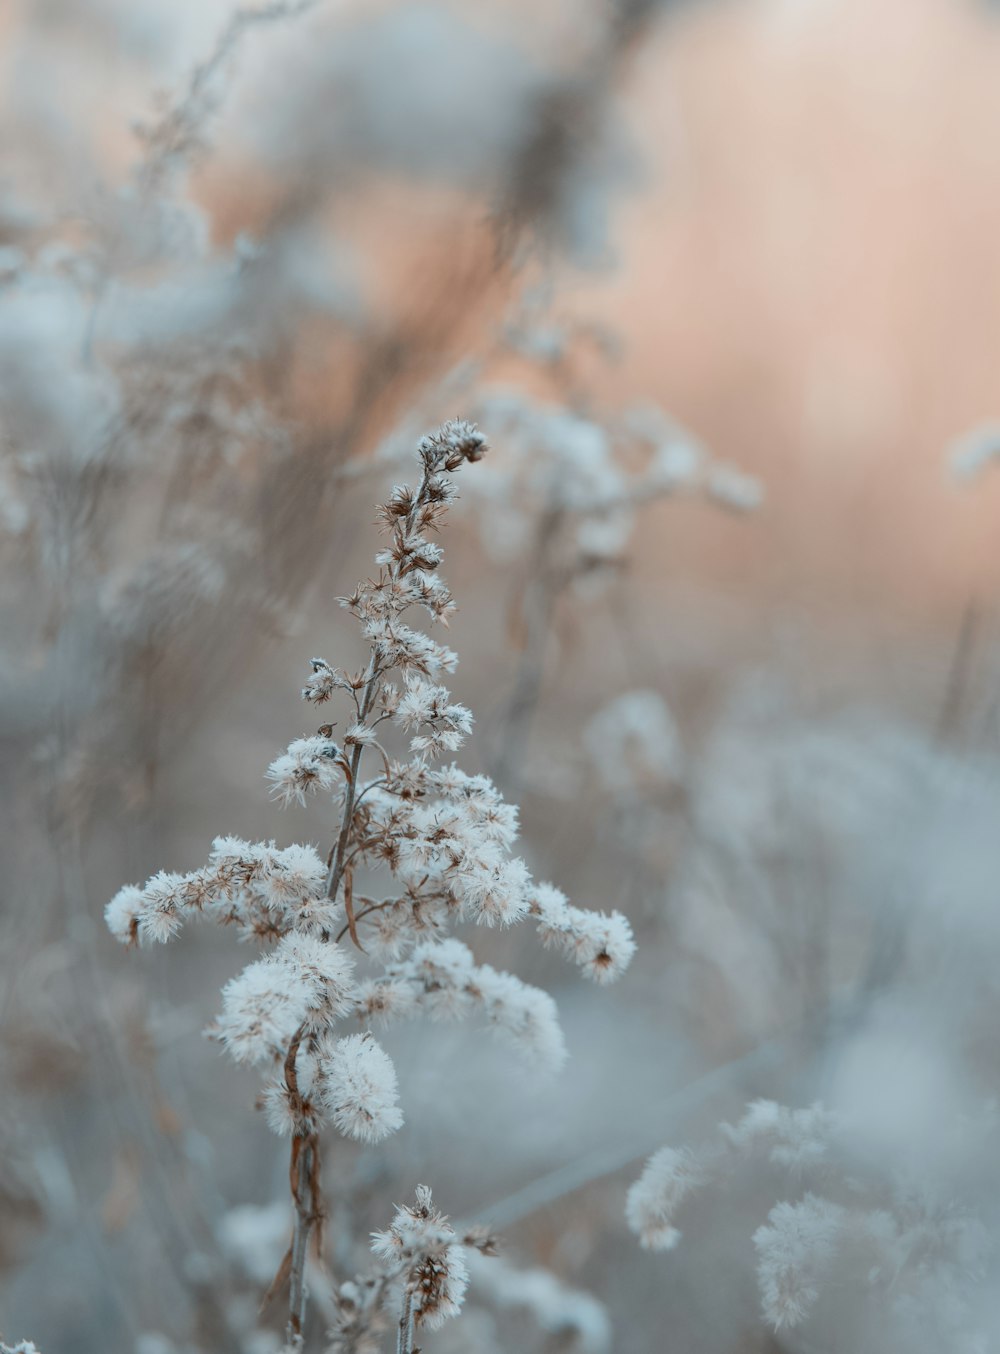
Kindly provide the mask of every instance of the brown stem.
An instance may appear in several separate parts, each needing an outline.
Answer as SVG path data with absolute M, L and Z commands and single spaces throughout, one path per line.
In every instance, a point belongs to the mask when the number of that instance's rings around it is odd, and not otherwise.
M 383 910 L 399 901 L 399 898 L 390 898 L 378 903 L 374 903 L 365 907 L 360 911 L 354 914 L 353 920 L 356 923 L 372 913 Z M 338 944 L 350 930 L 350 922 L 341 929 L 335 939 Z
M 305 1138 L 294 1136 L 292 1148 L 292 1189 L 295 1208 L 291 1261 L 289 1271 L 290 1282 L 288 1336 L 293 1349 L 297 1340 L 301 1342 L 305 1319 L 307 1292 L 305 1277 L 305 1267 L 310 1233 L 316 1217 L 314 1190 L 315 1169 L 317 1160 L 315 1134 Z
M 356 922 L 353 905 L 353 871 L 348 867 L 343 870 L 344 886 L 344 906 L 347 919 L 347 927 L 352 941 L 357 949 L 364 953 L 364 948 L 361 944 L 356 927 Z
M 327 874 L 326 892 L 329 899 L 336 900 L 343 874 L 346 853 L 353 819 L 358 772 L 363 752 L 363 744 L 354 744 L 349 765 L 350 774 L 345 793 L 345 801 L 341 824 L 333 859 Z M 374 698 L 379 672 L 376 656 L 373 652 L 369 661 L 363 697 L 359 712 L 359 722 L 363 723 Z
M 358 774 L 365 744 L 357 743 L 352 748 L 343 814 L 333 859 L 327 874 L 326 893 L 331 900 L 336 900 L 345 869 L 347 850 L 353 822 Z M 358 723 L 363 724 L 367 718 L 377 692 L 381 670 L 376 653 L 373 648 L 366 673 L 362 699 L 358 711 Z M 407 528 L 411 529 L 421 508 L 430 478 L 429 472 L 425 469 L 419 489 L 407 518 Z M 388 571 L 391 578 L 398 578 L 401 573 L 398 565 L 389 564 Z M 388 776 L 390 768 L 385 752 L 381 749 Z

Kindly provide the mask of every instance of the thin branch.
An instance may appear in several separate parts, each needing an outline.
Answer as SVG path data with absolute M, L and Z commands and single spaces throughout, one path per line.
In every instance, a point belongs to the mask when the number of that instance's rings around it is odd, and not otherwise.
M 307 1296 L 305 1269 L 309 1239 L 313 1226 L 321 1221 L 318 1201 L 319 1155 L 317 1134 L 297 1131 L 292 1136 L 290 1167 L 290 1186 L 295 1210 L 290 1260 L 288 1265 L 289 1285 L 289 1316 L 287 1330 L 289 1342 L 296 1349 L 301 1343 L 305 1318 Z M 284 1068 L 285 1080 L 294 1113 L 301 1119 L 304 1114 L 304 1103 L 297 1082 L 297 1055 L 306 1031 L 304 1022 L 295 1033 L 286 1055 Z M 280 1270 L 275 1282 L 277 1288 L 281 1275 Z
M 384 909 L 402 900 L 395 898 L 390 898 L 378 903 L 373 903 L 355 914 L 352 920 L 356 923 L 371 914 Z M 350 920 L 338 934 L 335 939 L 338 944 L 351 930 Z M 359 944 L 357 948 L 362 948 Z
M 405 1287 L 401 1314 L 398 1327 L 397 1348 L 397 1354 L 412 1354 L 413 1342 L 412 1297 L 408 1287 Z

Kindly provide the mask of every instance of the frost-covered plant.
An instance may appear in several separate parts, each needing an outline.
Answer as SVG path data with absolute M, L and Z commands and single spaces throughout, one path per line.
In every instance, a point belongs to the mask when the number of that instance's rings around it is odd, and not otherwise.
M 378 1273 L 358 1276 L 339 1286 L 326 1354 L 374 1354 L 381 1347 L 378 1336 L 389 1326 L 388 1309 L 398 1311 L 397 1350 L 409 1352 L 420 1329 L 436 1330 L 465 1307 L 469 1296 L 498 1310 L 515 1310 L 525 1313 L 542 1333 L 568 1340 L 584 1354 L 605 1354 L 611 1347 L 611 1326 L 604 1306 L 589 1294 L 569 1287 L 543 1268 L 523 1269 L 498 1256 L 496 1239 L 485 1228 L 457 1228 L 433 1206 L 430 1189 L 418 1185 L 414 1205 L 397 1206 L 390 1228 L 373 1233 L 371 1247 L 379 1262 Z
M 509 853 L 517 834 L 517 814 L 486 777 L 436 763 L 441 754 L 458 750 L 472 726 L 472 713 L 452 699 L 439 679 L 457 664 L 455 652 L 403 620 L 416 607 L 446 625 L 455 603 L 439 572 L 442 548 L 431 538 L 455 492 L 449 473 L 483 458 L 486 442 L 474 425 L 452 421 L 419 442 L 420 484 L 397 487 L 380 511 L 389 542 L 376 558 L 380 571 L 341 602 L 357 618 L 370 649 L 366 666 L 350 673 L 317 658 L 301 695 L 318 707 L 341 695 L 351 716 L 339 743 L 332 723 L 293 743 L 267 769 L 273 797 L 286 806 L 319 794 L 331 798 L 339 821 L 325 859 L 312 847 L 216 838 L 207 866 L 187 874 L 158 873 L 143 885 L 122 888 L 105 910 L 108 926 L 121 943 L 142 945 L 170 940 L 185 921 L 201 914 L 269 947 L 223 990 L 223 1010 L 211 1031 L 237 1062 L 258 1065 L 270 1074 L 262 1096 L 268 1122 L 276 1133 L 290 1136 L 295 1232 L 281 1271 L 290 1277 L 289 1339 L 300 1340 L 305 1312 L 305 1258 L 310 1235 L 323 1219 L 319 1185 L 319 1131 L 326 1124 L 359 1141 L 378 1142 L 402 1125 L 394 1066 L 367 1026 L 406 1017 L 452 1020 L 478 1016 L 532 1060 L 555 1069 L 566 1054 L 555 1008 L 548 994 L 476 960 L 450 930 L 462 920 L 493 928 L 531 919 L 544 943 L 560 951 L 595 982 L 613 981 L 629 963 L 635 946 L 624 916 L 578 910 L 553 885 L 533 883 L 525 862 Z M 385 725 L 408 735 L 405 755 L 395 757 L 383 743 Z M 360 977 L 346 939 L 382 968 Z M 339 1034 L 336 1027 L 348 1016 L 363 1022 L 363 1033 Z M 380 870 L 391 886 L 382 897 L 366 890 Z
M 417 1187 L 415 1204 L 397 1207 L 390 1228 L 372 1235 L 372 1250 L 383 1266 L 390 1283 L 401 1288 L 401 1311 L 398 1328 L 397 1354 L 411 1354 L 415 1332 L 421 1327 L 434 1330 L 461 1310 L 469 1280 L 465 1249 L 472 1246 L 484 1255 L 495 1251 L 495 1241 L 485 1232 L 471 1232 L 460 1238 L 447 1218 L 433 1206 L 431 1190 L 422 1185 Z M 337 1354 L 336 1342 L 329 1354 Z
M 795 1111 L 763 1099 L 751 1104 L 737 1125 L 722 1124 L 718 1140 L 698 1149 L 663 1147 L 651 1157 L 627 1195 L 627 1223 L 647 1250 L 672 1250 L 682 1238 L 676 1220 L 690 1197 L 707 1186 L 721 1187 L 749 1168 L 774 1167 L 798 1188 L 798 1197 L 777 1202 L 753 1234 L 759 1295 L 764 1319 L 777 1330 L 801 1326 L 846 1287 L 856 1290 L 859 1320 L 865 1311 L 887 1342 L 914 1335 L 914 1321 L 923 1322 L 925 1339 L 953 1338 L 951 1348 L 976 1349 L 976 1292 L 983 1279 L 989 1249 L 987 1232 L 970 1203 L 937 1196 L 936 1188 L 904 1177 L 902 1172 L 875 1171 L 867 1161 L 850 1124 L 819 1104 Z

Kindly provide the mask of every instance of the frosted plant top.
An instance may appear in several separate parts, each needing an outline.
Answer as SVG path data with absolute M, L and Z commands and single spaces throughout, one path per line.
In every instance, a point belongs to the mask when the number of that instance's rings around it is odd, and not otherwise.
M 431 539 L 455 493 L 448 473 L 483 458 L 486 439 L 472 424 L 455 420 L 419 440 L 420 484 L 396 486 L 379 512 L 389 540 L 376 557 L 378 572 L 340 601 L 360 623 L 369 645 L 368 661 L 354 673 L 315 657 L 301 693 L 308 705 L 322 706 L 340 697 L 350 712 L 338 742 L 332 722 L 293 742 L 266 770 L 272 796 L 288 809 L 317 796 L 331 801 L 335 826 L 328 849 L 217 837 L 206 866 L 185 874 L 158 872 L 142 886 L 124 887 L 105 909 L 109 928 L 122 943 L 143 945 L 170 940 L 190 918 L 206 917 L 264 945 L 266 951 L 223 988 L 221 1013 L 210 1030 L 235 1060 L 271 1071 L 261 1099 L 271 1128 L 294 1138 L 315 1135 L 326 1123 L 361 1141 L 376 1142 L 402 1125 L 393 1064 L 369 1029 L 397 1019 L 480 1020 L 530 1061 L 556 1069 L 566 1056 L 555 1004 L 549 994 L 476 960 L 470 947 L 450 933 L 462 923 L 494 927 L 532 920 L 544 945 L 558 950 L 596 983 L 609 983 L 626 968 L 636 947 L 624 916 L 575 908 L 556 886 L 534 882 L 526 862 L 510 853 L 518 834 L 518 816 L 489 778 L 438 761 L 459 750 L 473 729 L 473 713 L 453 700 L 440 678 L 458 663 L 454 651 L 402 620 L 415 607 L 446 626 L 455 604 L 440 571 L 442 547 Z M 361 1025 L 361 1033 L 341 1034 L 337 1028 L 346 1019 Z

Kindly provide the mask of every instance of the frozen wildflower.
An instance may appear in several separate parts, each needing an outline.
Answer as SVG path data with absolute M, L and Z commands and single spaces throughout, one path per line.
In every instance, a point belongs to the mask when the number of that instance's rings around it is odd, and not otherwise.
M 488 965 L 476 965 L 470 950 L 455 938 L 419 945 L 408 960 L 390 967 L 385 976 L 362 991 L 361 1009 L 375 1015 L 390 1014 L 394 1005 L 425 1013 L 431 1020 L 460 1020 L 479 1014 L 503 1040 L 521 1051 L 529 1061 L 551 1070 L 557 1070 L 565 1060 L 566 1052 L 555 1004 L 548 994 Z M 379 1007 L 382 1000 L 388 1008 L 388 1014 Z
M 265 774 L 271 783 L 271 795 L 287 806 L 294 800 L 305 805 L 306 795 L 322 790 L 332 790 L 338 779 L 337 761 L 340 755 L 337 744 L 322 735 L 294 740 L 285 753 L 274 760 Z
M 143 891 L 143 903 L 138 919 L 138 933 L 140 944 L 147 941 L 163 943 L 172 938 L 180 928 L 182 919 L 184 876 L 161 871 L 148 881 Z
M 409 960 L 388 970 L 388 979 L 411 984 L 415 999 L 419 1001 L 431 1019 L 454 1019 L 469 1013 L 472 1007 L 472 992 L 476 968 L 472 954 L 468 947 L 454 937 L 435 943 L 425 943 L 417 947 Z
M 397 1102 L 397 1079 L 392 1061 L 371 1035 L 366 1033 L 340 1039 L 331 1045 L 321 1044 L 318 1053 L 322 1071 L 321 1101 L 330 1114 L 336 1127 L 347 1136 L 369 1143 L 378 1142 L 402 1126 L 403 1118 Z
M 105 920 L 109 929 L 118 941 L 123 944 L 138 944 L 139 924 L 145 902 L 145 896 L 143 890 L 137 886 L 129 885 L 120 889 L 107 905 L 105 909 Z
M 757 1253 L 758 1277 L 765 1318 L 776 1328 L 799 1325 L 807 1316 L 819 1297 L 819 1287 L 834 1259 L 844 1218 L 844 1209 L 828 1200 L 807 1194 L 799 1203 L 778 1203 L 770 1212 L 767 1225 L 758 1228 L 753 1239 Z
M 308 978 L 290 959 L 272 954 L 246 967 L 241 974 L 229 981 L 223 989 L 223 1010 L 212 1031 L 238 1063 L 268 1063 L 281 1058 L 299 1027 L 307 1018 L 314 993 Z
M 507 926 L 536 912 L 544 935 L 598 982 L 618 975 L 634 951 L 628 924 L 617 914 L 588 914 L 563 900 L 543 918 L 527 863 L 509 853 L 518 833 L 517 813 L 488 778 L 434 762 L 441 753 L 457 750 L 473 728 L 472 713 L 451 697 L 440 676 L 456 667 L 457 654 L 403 621 L 404 612 L 419 606 L 436 622 L 446 623 L 454 604 L 440 573 L 442 549 L 430 539 L 455 491 L 444 473 L 483 456 L 486 442 L 472 424 L 452 422 L 420 441 L 422 476 L 418 487 L 397 486 L 379 512 L 389 540 L 377 556 L 378 572 L 340 602 L 354 615 L 370 645 L 367 664 L 350 673 L 315 658 L 301 693 L 309 705 L 324 705 L 337 695 L 350 704 L 342 748 L 332 740 L 333 723 L 291 743 L 266 771 L 272 795 L 286 805 L 328 795 L 339 820 L 328 854 L 304 843 L 286 846 L 216 837 L 207 866 L 186 875 L 162 875 L 122 890 L 107 907 L 108 926 L 123 943 L 168 940 L 188 917 L 205 916 L 268 948 L 223 988 L 222 1011 L 210 1032 L 238 1063 L 259 1065 L 269 1073 L 259 1101 L 271 1130 L 290 1141 L 297 1257 L 321 1211 L 318 1190 L 319 1134 L 326 1124 L 359 1141 L 375 1143 L 402 1126 L 395 1070 L 389 1056 L 369 1032 L 338 1036 L 337 1022 L 352 1013 L 367 1024 L 421 1016 L 433 1020 L 477 1018 L 531 1061 L 555 1070 L 566 1056 L 555 1004 L 547 993 L 475 960 L 471 950 L 449 932 L 463 920 L 490 927 Z M 410 1311 L 416 1324 L 434 1325 L 459 1308 L 466 1281 L 461 1247 L 431 1206 L 429 1191 L 406 1216 L 422 1228 L 421 1245 L 405 1254 Z M 291 1271 L 289 1332 L 299 1335 L 306 1305 L 302 1259 Z M 349 944 L 364 954 L 369 970 L 356 982 Z M 390 744 L 401 732 L 410 741 L 401 758 Z M 390 886 L 372 897 L 366 891 L 381 874 Z M 346 1332 L 355 1319 L 344 1306 Z
M 269 854 L 265 868 L 262 863 L 259 885 L 260 894 L 269 905 L 275 908 L 300 907 L 321 896 L 325 879 L 325 866 L 312 846 L 296 844 Z
M 418 444 L 418 454 L 428 470 L 454 471 L 465 461 L 473 462 L 480 461 L 487 449 L 487 439 L 474 424 L 463 420 L 450 420 L 436 431 L 423 437 Z
M 457 1246 L 447 1246 L 439 1256 L 428 1255 L 423 1262 L 412 1270 L 410 1282 L 415 1290 L 413 1310 L 415 1323 L 433 1330 L 439 1328 L 449 1318 L 459 1314 L 468 1284 L 468 1272 L 462 1249 Z
M 210 864 L 220 875 L 227 874 L 233 879 L 246 884 L 263 879 L 271 870 L 273 853 L 261 843 L 251 843 L 232 836 L 220 836 L 214 839 L 209 859 Z
M 360 723 L 354 723 L 346 732 L 344 738 L 345 747 L 366 746 L 377 742 L 376 731 L 372 728 Z
M 457 666 L 458 656 L 452 649 L 437 643 L 421 632 L 401 623 L 388 624 L 379 617 L 364 622 L 363 630 L 384 668 L 398 667 L 406 674 L 418 674 L 430 677 L 445 672 L 453 672 Z
M 308 934 L 297 934 L 293 932 L 283 938 L 271 956 L 272 962 L 285 964 L 308 993 L 306 1009 L 311 1028 L 321 1029 L 352 1009 L 357 996 L 353 977 L 354 961 L 341 946 Z
M 699 1162 L 689 1151 L 663 1147 L 651 1157 L 639 1179 L 631 1187 L 627 1195 L 626 1215 L 629 1226 L 639 1237 L 642 1247 L 653 1250 L 667 1250 L 677 1246 L 681 1233 L 673 1224 L 678 1208 L 687 1196 L 703 1182 L 704 1176 Z
M 473 716 L 465 706 L 451 702 L 447 689 L 419 677 L 408 677 L 404 691 L 394 706 L 393 719 L 403 730 L 424 729 L 411 740 L 411 751 L 434 755 L 459 749 L 472 730 Z
M 630 963 L 636 948 L 630 925 L 625 917 L 616 911 L 609 914 L 587 911 L 570 905 L 564 894 L 552 885 L 543 883 L 536 886 L 530 898 L 530 913 L 538 919 L 538 931 L 545 945 L 557 949 L 578 965 L 586 977 L 603 985 L 616 980 Z
M 451 879 L 452 888 L 464 908 L 480 922 L 488 926 L 508 925 L 522 918 L 528 911 L 527 891 L 530 884 L 530 876 L 524 861 L 516 859 L 494 861 L 490 851 L 486 850 L 463 858 Z
M 404 978 L 383 977 L 375 980 L 366 980 L 359 985 L 357 1003 L 357 1013 L 364 1020 L 385 1023 L 414 1016 L 417 1012 L 417 992 L 414 986 Z
M 302 699 L 317 704 L 323 704 L 331 698 L 338 687 L 345 685 L 344 678 L 323 659 L 315 658 L 312 661 L 312 672 L 302 689 Z
M 762 1157 L 796 1176 L 825 1163 L 831 1143 L 842 1130 L 841 1120 L 818 1103 L 806 1109 L 792 1110 L 771 1101 L 759 1100 L 751 1103 L 737 1125 L 721 1124 L 719 1144 L 700 1150 L 698 1154 L 667 1146 L 655 1153 L 629 1192 L 626 1211 L 630 1227 L 639 1235 L 642 1246 L 653 1249 L 670 1249 L 680 1237 L 672 1222 L 677 1208 L 691 1190 L 720 1179 L 742 1161 Z
M 404 1119 L 399 1108 L 395 1070 L 390 1058 L 369 1033 L 336 1039 L 328 1033 L 314 1043 L 297 1049 L 293 1082 L 288 1074 L 266 1086 L 260 1100 L 270 1128 L 280 1136 L 312 1137 L 328 1122 L 345 1136 L 367 1143 L 377 1143 L 401 1127 Z
M 486 965 L 477 968 L 472 981 L 483 1006 L 486 1019 L 502 1038 L 526 1054 L 530 1061 L 550 1070 L 557 1070 L 566 1060 L 566 1049 L 555 1003 L 547 992 L 524 983 L 512 974 L 497 971 Z
M 401 1275 L 404 1294 L 405 1319 L 412 1320 L 413 1325 L 435 1329 L 460 1311 L 468 1284 L 468 1271 L 462 1246 L 447 1217 L 433 1207 L 431 1189 L 420 1184 L 417 1188 L 415 1205 L 398 1206 L 390 1229 L 372 1235 L 372 1250 L 381 1261 Z

